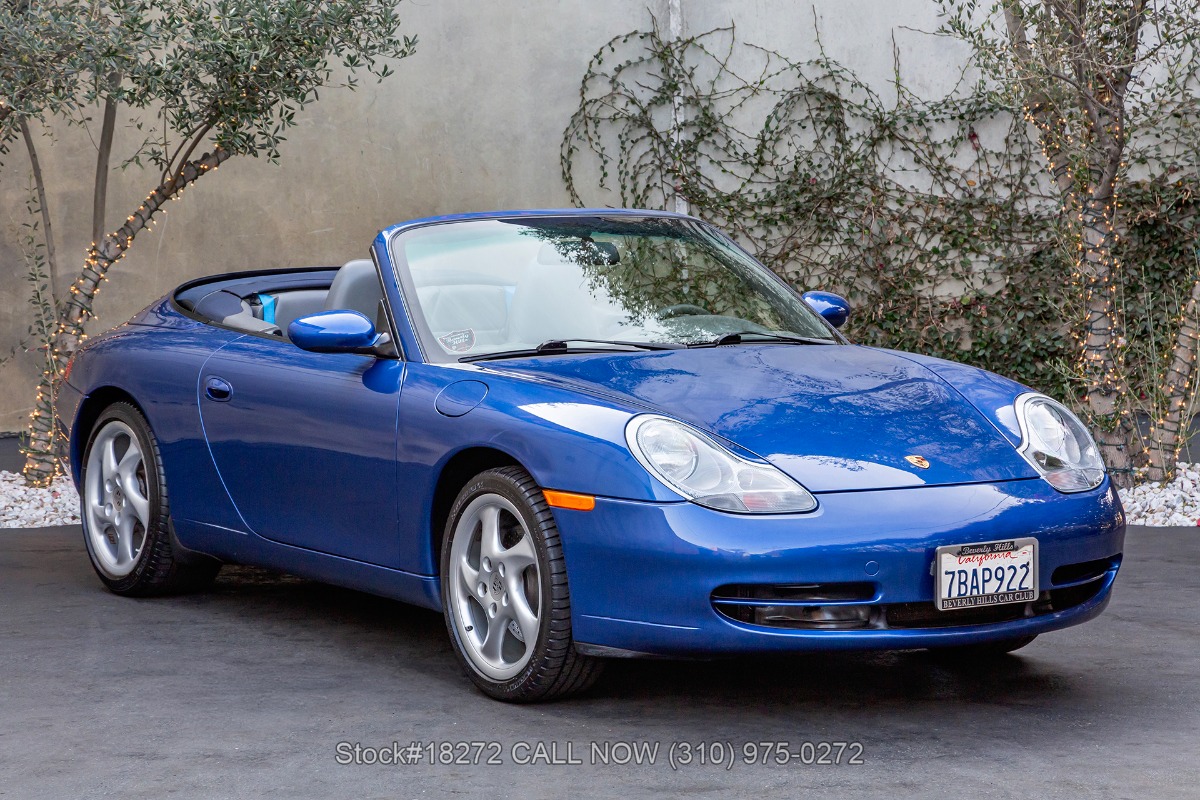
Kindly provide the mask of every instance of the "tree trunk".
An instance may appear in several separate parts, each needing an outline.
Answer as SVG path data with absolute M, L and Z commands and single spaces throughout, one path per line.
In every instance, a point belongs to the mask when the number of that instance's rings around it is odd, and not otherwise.
M 27 119 L 21 117 L 16 124 L 21 133 L 30 162 L 42 224 L 42 233 L 46 251 L 47 284 L 50 296 L 48 306 L 40 303 L 37 312 L 38 350 L 42 351 L 43 372 L 28 431 L 21 441 L 21 451 L 29 458 L 31 454 L 43 459 L 55 457 L 61 449 L 61 444 L 52 423 L 53 417 L 52 397 L 42 387 L 48 383 L 49 376 L 56 368 L 52 344 L 60 298 L 56 251 L 51 217 L 45 190 L 45 182 L 34 140 Z
M 27 120 L 21 119 L 19 125 L 29 157 L 39 205 L 39 211 L 42 221 L 47 263 L 48 281 L 52 303 L 56 309 L 60 297 L 57 289 L 59 280 L 58 276 L 56 251 L 51 218 L 45 191 L 45 184 L 40 162 Z
M 1147 448 L 1148 466 L 1147 476 L 1149 480 L 1163 482 L 1173 480 L 1178 452 L 1186 440 L 1189 422 L 1189 410 L 1200 338 L 1200 279 L 1196 280 L 1186 305 L 1169 363 L 1162 385 L 1165 397 L 1166 409 L 1160 418 L 1152 421 Z
M 57 391 L 61 375 L 69 360 L 86 336 L 84 326 L 93 315 L 92 306 L 100 285 L 110 268 L 125 255 L 134 240 L 166 202 L 174 197 L 189 184 L 215 169 L 230 156 L 228 151 L 218 148 L 187 164 L 154 190 L 122 226 L 91 246 L 82 270 L 63 302 L 59 329 L 53 345 L 54 369 L 46 371 L 38 388 L 38 397 L 53 398 Z M 53 441 L 54 424 L 52 415 L 39 415 L 36 410 L 29 426 L 27 459 L 24 470 L 27 482 L 33 485 L 47 485 L 59 471 L 60 466 L 54 454 Z
M 100 241 L 104 233 L 104 226 L 106 215 L 107 189 L 110 166 L 110 162 L 117 108 L 117 103 L 111 95 L 105 101 L 102 117 L 102 123 L 98 147 L 93 199 L 92 238 L 93 246 Z M 120 74 L 113 74 L 109 80 L 113 91 L 120 85 Z
M 1095 430 L 1096 439 L 1113 480 L 1120 486 L 1129 486 L 1134 458 L 1140 448 L 1127 402 L 1128 392 L 1121 335 L 1116 310 L 1116 289 L 1113 258 L 1115 204 L 1110 196 L 1098 198 L 1093 194 L 1083 205 L 1080 223 L 1080 248 L 1077 267 L 1085 298 L 1086 319 L 1081 342 L 1082 352 L 1080 371 L 1085 380 L 1087 409 Z

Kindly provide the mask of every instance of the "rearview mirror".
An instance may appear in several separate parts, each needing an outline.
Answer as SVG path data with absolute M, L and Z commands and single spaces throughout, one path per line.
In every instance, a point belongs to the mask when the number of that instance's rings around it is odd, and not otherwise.
M 851 305 L 846 299 L 833 293 L 818 291 L 809 291 L 802 295 L 804 301 L 834 327 L 839 328 L 847 321 L 851 313 Z
M 288 326 L 288 338 L 298 347 L 307 351 L 323 353 L 348 353 L 371 354 L 380 340 L 373 323 L 364 315 L 354 310 L 329 310 L 294 319 Z

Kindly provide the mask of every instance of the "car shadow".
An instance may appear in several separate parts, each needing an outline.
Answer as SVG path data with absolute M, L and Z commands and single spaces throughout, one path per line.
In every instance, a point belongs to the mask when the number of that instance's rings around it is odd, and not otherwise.
M 909 708 L 944 705 L 947 701 L 984 706 L 1042 706 L 1071 700 L 1077 678 L 1036 656 L 1045 645 L 1038 641 L 1024 650 L 983 663 L 956 661 L 928 651 L 849 651 L 703 660 L 609 660 L 599 682 L 585 694 L 556 705 L 696 704 L 698 700 L 708 706 L 843 709 L 876 709 L 894 704 Z M 391 664 L 404 671 L 419 669 L 420 675 L 405 675 L 406 680 L 430 681 L 465 692 L 474 691 L 451 650 L 441 614 L 368 594 L 251 567 L 227 566 L 210 592 L 176 598 L 179 605 L 203 607 L 210 613 L 237 615 L 245 626 L 250 619 L 270 620 L 273 626 L 294 626 L 295 635 L 345 645 L 345 658 L 374 665 Z
M 1070 694 L 1072 680 L 1023 655 L 1009 654 L 984 663 L 953 660 L 927 651 L 846 651 L 753 657 L 749 656 L 709 661 L 612 661 L 594 695 L 617 697 L 656 697 L 666 700 L 705 697 L 706 701 L 735 705 L 768 701 L 774 706 L 838 708 L 874 708 L 890 703 L 933 705 L 947 701 L 1009 706 L 1025 702 L 1040 703 Z

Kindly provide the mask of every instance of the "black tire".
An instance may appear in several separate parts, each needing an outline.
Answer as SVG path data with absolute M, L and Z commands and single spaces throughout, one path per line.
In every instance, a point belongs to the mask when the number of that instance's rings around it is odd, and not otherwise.
M 934 649 L 931 652 L 940 658 L 955 661 L 981 663 L 995 660 L 1030 644 L 1036 639 L 1036 634 L 1017 638 L 986 643 Z
M 602 670 L 603 661 L 577 653 L 572 637 L 569 588 L 560 537 L 551 511 L 540 489 L 530 475 L 518 466 L 487 470 L 473 478 L 460 492 L 451 509 L 443 537 L 440 568 L 441 590 L 445 621 L 455 655 L 468 676 L 484 693 L 495 699 L 517 703 L 544 702 L 583 692 L 593 684 Z M 509 501 L 519 514 L 535 550 L 539 579 L 539 629 L 528 662 L 518 674 L 506 680 L 496 680 L 482 673 L 472 661 L 455 620 L 455 608 L 451 594 L 451 557 L 457 525 L 473 501 L 486 495 L 497 495 Z
M 115 594 L 137 597 L 185 593 L 205 589 L 213 582 L 222 565 L 217 559 L 182 549 L 175 536 L 171 522 L 169 498 L 157 440 L 142 414 L 130 404 L 122 402 L 111 405 L 103 411 L 91 431 L 81 467 L 81 515 L 85 544 L 93 568 L 104 585 Z M 143 490 L 148 501 L 149 524 L 145 526 L 145 537 L 135 558 L 133 568 L 127 575 L 116 577 L 106 573 L 97 555 L 89 526 L 87 505 L 88 470 L 93 447 L 106 428 L 114 423 L 126 425 L 133 432 L 142 455 L 142 468 L 138 474 L 139 482 L 144 481 Z

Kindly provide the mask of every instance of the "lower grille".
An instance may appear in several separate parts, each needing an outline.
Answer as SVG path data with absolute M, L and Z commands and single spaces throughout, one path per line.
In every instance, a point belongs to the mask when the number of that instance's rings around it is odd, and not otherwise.
M 1110 558 L 1102 559 L 1061 566 L 1055 569 L 1051 577 L 1051 583 L 1056 586 L 1086 582 L 1099 578 L 1107 571 L 1119 567 L 1121 560 L 1121 554 Z
M 944 611 L 939 611 L 933 602 L 895 603 L 882 606 L 886 627 L 899 629 L 957 627 L 1010 621 L 1038 615 L 1037 608 L 1047 593 L 1043 592 L 1039 600 L 1031 603 L 1011 604 Z
M 1104 576 L 1120 564 L 1120 557 L 1060 567 L 1053 573 L 1052 582 L 1073 584 L 1043 591 L 1033 602 L 940 611 L 933 602 L 887 603 L 869 603 L 876 597 L 877 587 L 870 583 L 768 585 L 724 585 L 712 593 L 711 602 L 717 612 L 730 620 L 762 627 L 799 630 L 908 629 L 946 628 L 990 624 L 1036 617 L 1073 608 L 1094 598 L 1105 585 Z
M 888 604 L 883 606 L 886 624 L 890 628 L 933 628 L 967 626 L 1002 622 L 1060 612 L 1079 605 L 1095 597 L 1105 583 L 1097 578 L 1085 584 L 1041 592 L 1038 600 L 1028 603 L 939 611 L 933 602 Z

